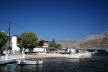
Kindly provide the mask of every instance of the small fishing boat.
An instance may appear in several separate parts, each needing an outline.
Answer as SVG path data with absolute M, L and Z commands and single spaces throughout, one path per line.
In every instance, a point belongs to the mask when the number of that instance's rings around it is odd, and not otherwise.
M 23 65 L 36 65 L 43 64 L 43 61 L 35 60 L 37 61 L 18 61 L 18 63 L 16 64 Z

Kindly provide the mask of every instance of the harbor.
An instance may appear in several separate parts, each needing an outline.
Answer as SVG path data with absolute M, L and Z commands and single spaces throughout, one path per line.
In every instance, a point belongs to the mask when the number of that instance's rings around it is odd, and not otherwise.
M 108 72 L 108 0 L 0 0 L 0 72 Z
M 9 34 L 8 45 L 8 49 L 6 46 L 2 52 L 3 55 L 0 56 L 0 64 L 5 64 L 17 62 L 15 63 L 20 64 L 20 63 L 22 64 L 26 63 L 24 64 L 36 64 L 38 63 L 35 62 L 38 60 L 30 62 L 29 60 L 27 63 L 26 59 L 31 59 L 36 58 L 34 59 L 39 58 L 70 58 L 74 59 L 79 58 L 92 58 L 92 56 L 93 52 L 87 52 L 89 51 L 75 49 L 69 48 L 63 48 L 65 47 L 61 48 L 63 47 L 56 49 L 58 48 L 52 47 L 50 47 L 49 42 L 50 41 L 43 40 L 43 43 L 41 47 L 36 47 L 31 50 L 27 48 L 20 49 L 22 48 L 18 47 L 18 43 L 19 39 L 18 37 L 14 35 L 15 36 L 10 36 Z M 55 43 L 54 39 L 51 43 L 57 45 L 55 44 L 59 45 L 56 43 Z M 37 62 L 39 62 L 38 64 L 43 64 L 42 63 L 41 61 L 40 61 Z M 10 47 L 11 49 L 11 50 L 9 49 Z M 10 23 L 9 26 L 10 28 Z M 21 51 L 22 49 L 22 53 Z
M 20 65 L 14 64 L 0 65 L 0 71 L 3 72 L 8 72 L 6 71 L 13 72 L 53 72 L 51 71 L 56 72 L 62 72 L 60 71 L 65 72 L 73 71 L 78 72 L 76 71 L 82 72 L 86 71 L 86 72 L 88 71 L 93 72 L 97 72 L 99 71 L 104 72 L 108 70 L 107 68 L 108 66 L 108 61 L 107 57 L 108 59 L 107 55 L 105 58 L 105 56 L 101 56 L 97 58 L 96 56 L 94 59 L 76 59 L 60 58 L 40 58 L 43 60 L 43 64 L 39 65 Z
M 4 64 L 13 63 L 17 63 L 19 61 L 23 61 L 27 59 L 27 60 L 31 59 L 44 58 L 71 58 L 75 59 L 80 58 L 92 58 L 92 57 L 89 53 L 88 55 L 83 53 L 84 54 L 72 54 L 74 55 L 64 54 L 65 55 L 61 54 L 50 54 L 41 53 L 37 54 L 29 54 L 25 55 L 25 57 L 22 55 L 15 55 L 7 56 L 9 55 L 1 56 L 0 64 Z

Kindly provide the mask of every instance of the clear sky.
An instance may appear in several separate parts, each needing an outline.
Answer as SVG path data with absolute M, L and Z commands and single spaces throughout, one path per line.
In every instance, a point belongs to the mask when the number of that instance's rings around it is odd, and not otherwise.
M 55 40 L 66 40 L 64 39 L 76 40 L 80 39 L 89 35 L 93 35 L 102 33 L 103 32 L 108 29 L 108 0 L 0 0 L 0 30 L 4 30 L 7 31 L 8 29 L 8 21 L 10 21 L 12 22 L 11 27 L 11 34 L 20 34 L 23 32 L 35 32 L 39 38 L 48 39 L 49 37 L 50 41 L 54 36 Z

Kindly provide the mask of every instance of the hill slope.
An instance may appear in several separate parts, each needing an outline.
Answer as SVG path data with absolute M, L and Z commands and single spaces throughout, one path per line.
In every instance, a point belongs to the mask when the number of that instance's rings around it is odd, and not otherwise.
M 74 48 L 79 49 L 80 48 L 87 49 L 85 48 L 90 49 L 108 49 L 108 30 L 103 33 L 99 35 L 90 35 L 80 40 L 63 40 L 55 41 L 60 44 L 61 44 L 62 47 L 70 48 Z

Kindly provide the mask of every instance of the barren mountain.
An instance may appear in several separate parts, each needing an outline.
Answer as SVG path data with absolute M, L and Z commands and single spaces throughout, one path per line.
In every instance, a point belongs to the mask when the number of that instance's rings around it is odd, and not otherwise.
M 90 35 L 80 40 L 60 40 L 56 42 L 60 44 L 61 44 L 62 47 L 71 48 L 75 48 L 80 49 L 80 48 L 84 49 L 88 48 L 86 49 L 108 49 L 108 30 L 103 33 L 98 35 Z

